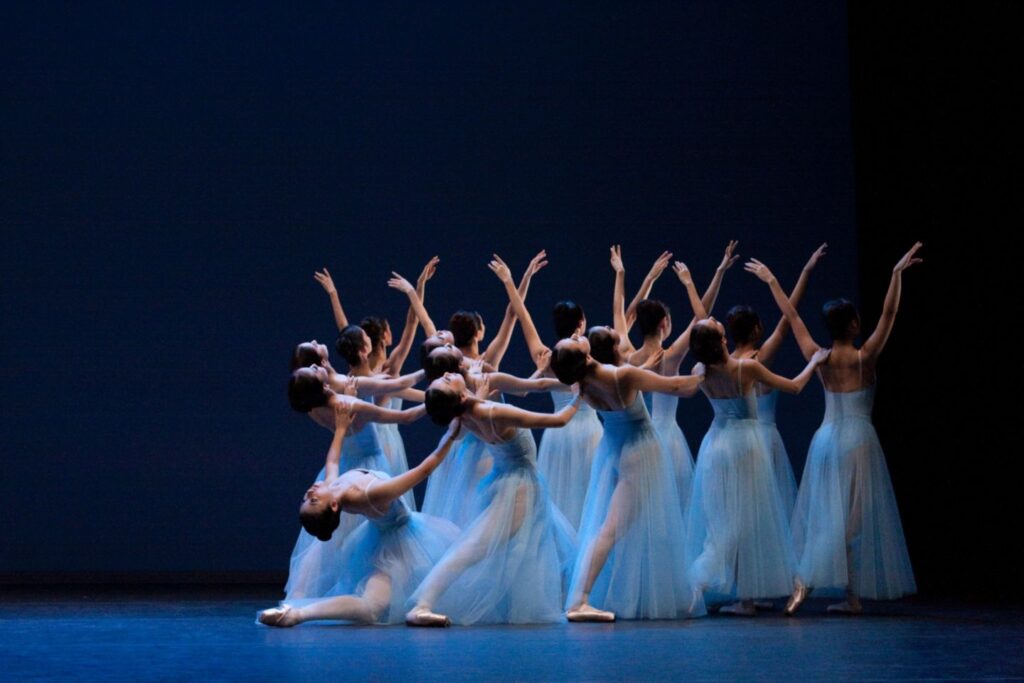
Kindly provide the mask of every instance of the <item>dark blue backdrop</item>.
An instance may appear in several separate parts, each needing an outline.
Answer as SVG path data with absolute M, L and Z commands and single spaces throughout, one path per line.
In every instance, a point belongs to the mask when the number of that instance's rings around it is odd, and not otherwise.
M 606 247 L 622 242 L 631 293 L 663 247 L 689 263 L 703 289 L 729 237 L 741 240 L 739 252 L 768 260 L 788 288 L 813 247 L 827 239 L 831 253 L 815 275 L 803 309 L 817 326 L 817 309 L 826 297 L 857 292 L 845 11 L 844 2 L 690 6 L 674 2 L 615 7 L 538 3 L 482 7 L 461 3 L 319 8 L 301 14 L 261 3 L 243 10 L 174 4 L 160 6 L 24 8 L 6 18 L 8 58 L 2 61 L 2 325 L 0 571 L 282 570 L 297 529 L 295 505 L 328 446 L 327 433 L 288 409 L 283 392 L 289 351 L 304 338 L 334 339 L 327 299 L 311 278 L 314 268 L 330 266 L 350 316 L 386 313 L 399 328 L 405 300 L 384 285 L 392 268 L 413 279 L 428 256 L 439 253 L 443 262 L 428 291 L 428 306 L 440 322 L 458 307 L 478 308 L 494 331 L 504 306 L 502 289 L 485 264 L 492 250 L 504 255 L 517 274 L 536 250 L 546 247 L 552 264 L 535 279 L 528 303 L 546 334 L 551 303 L 566 296 L 582 301 L 593 323 L 608 321 L 612 278 Z M 812 383 L 803 396 L 781 400 L 780 423 L 797 468 L 822 411 L 820 387 Z M 766 288 L 736 266 L 726 281 L 717 311 L 748 301 L 776 320 Z M 681 420 L 694 450 L 711 416 L 705 400 L 682 401 Z M 440 431 L 425 420 L 404 432 L 412 461 L 426 454 Z M 669 272 L 654 290 L 680 313 L 686 307 L 681 288 Z M 505 369 L 527 372 L 525 347 L 517 333 Z M 777 367 L 795 373 L 802 363 L 791 343 Z M 549 409 L 546 399 L 523 403 Z

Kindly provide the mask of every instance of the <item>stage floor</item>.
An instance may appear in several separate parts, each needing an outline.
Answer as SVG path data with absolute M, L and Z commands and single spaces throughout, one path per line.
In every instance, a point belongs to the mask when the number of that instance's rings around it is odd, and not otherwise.
M 5 680 L 52 678 L 146 680 L 333 680 L 337 681 L 458 680 L 813 680 L 1024 680 L 1024 614 L 1014 609 L 914 600 L 890 604 L 869 604 L 867 614 L 854 618 L 824 615 L 824 602 L 811 600 L 797 618 L 786 618 L 778 611 L 748 619 L 718 616 L 683 622 L 622 622 L 610 625 L 490 626 L 437 629 L 310 624 L 282 631 L 254 625 L 256 610 L 273 605 L 279 591 L 271 587 L 188 588 L 0 588 L 0 675 Z

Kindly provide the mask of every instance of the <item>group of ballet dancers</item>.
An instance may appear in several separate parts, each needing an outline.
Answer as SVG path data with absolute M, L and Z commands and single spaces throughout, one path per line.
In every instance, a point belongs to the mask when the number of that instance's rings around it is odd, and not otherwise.
M 724 324 L 710 316 L 725 274 L 738 259 L 731 241 L 703 297 L 682 261 L 672 265 L 693 310 L 692 320 L 673 340 L 670 310 L 648 293 L 672 260 L 668 251 L 660 256 L 627 306 L 620 248 L 612 246 L 610 262 L 614 272 L 613 325 L 588 327 L 582 308 L 570 300 L 557 303 L 552 311 L 557 341 L 551 348 L 541 341 L 525 302 L 532 277 L 548 264 L 543 250 L 531 261 L 518 284 L 498 255 L 489 264 L 510 301 L 498 331 L 483 350 L 484 323 L 477 312 L 457 311 L 446 330 L 437 330 L 424 305 L 426 285 L 436 271 L 437 257 L 428 262 L 414 285 L 396 273 L 387 284 L 408 296 L 410 307 L 397 345 L 386 320 L 370 317 L 350 325 L 328 270 L 314 275 L 329 296 L 339 334 L 335 348 L 349 368 L 346 374 L 334 370 L 326 346 L 314 340 L 295 347 L 288 387 L 290 405 L 334 433 L 324 466 L 299 506 L 302 530 L 291 557 L 285 600 L 257 616 L 260 623 L 281 628 L 316 619 L 442 627 L 451 624 L 577 622 L 698 617 L 714 604 L 723 613 L 747 616 L 786 597 L 785 614 L 794 615 L 810 592 L 843 598 L 828 610 L 856 615 L 863 599 L 892 599 L 915 592 L 915 583 L 883 452 L 871 422 L 876 362 L 891 332 L 900 299 L 903 270 L 920 262 L 918 242 L 895 264 L 879 324 L 858 349 L 861 319 L 849 300 L 832 300 L 822 308 L 831 346 L 816 344 L 796 310 L 826 244 L 814 252 L 788 296 L 765 263 L 751 258 L 744 268 L 768 286 L 783 316 L 766 340 L 760 317 L 748 305 L 731 308 Z M 799 489 L 775 421 L 776 392 L 799 393 L 815 373 L 825 386 L 825 416 L 811 443 Z M 700 390 L 709 398 L 715 416 L 694 461 L 676 418 L 678 400 Z M 410 469 L 398 427 L 424 416 L 447 429 L 433 452 Z M 498 371 L 517 323 L 538 370 L 526 379 Z M 790 330 L 808 364 L 790 379 L 768 369 Z M 503 397 L 549 391 L 556 409 L 551 414 L 523 410 Z M 401 374 L 420 325 L 427 337 L 418 348 L 421 370 Z M 416 512 L 411 489 L 427 478 L 422 511 Z M 688 351 L 697 361 L 689 375 L 678 372 Z M 637 324 L 644 342 L 634 348 L 628 334 Z M 544 429 L 538 451 L 531 429 Z

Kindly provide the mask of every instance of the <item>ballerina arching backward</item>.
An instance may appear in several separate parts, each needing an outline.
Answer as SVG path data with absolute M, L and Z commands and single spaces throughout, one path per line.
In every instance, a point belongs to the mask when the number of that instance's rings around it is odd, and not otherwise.
M 919 241 L 894 265 L 879 324 L 859 349 L 854 344 L 861 331 L 861 320 L 853 304 L 843 299 L 827 302 L 822 310 L 832 341 L 832 354 L 819 373 L 825 389 L 826 408 L 823 422 L 811 441 L 793 516 L 793 535 L 798 558 L 798 584 L 785 610 L 789 614 L 795 613 L 811 589 L 828 594 L 846 592 L 846 601 L 828 607 L 832 611 L 855 614 L 862 610 L 860 598 L 894 599 L 917 591 L 897 505 L 884 454 L 871 419 L 876 380 L 875 367 L 891 333 L 899 306 L 903 271 L 923 260 L 915 256 L 922 245 Z M 788 318 L 804 356 L 816 353 L 819 348 L 769 269 L 760 261 L 753 261 L 745 267 L 770 285 L 773 296 Z
M 673 618 L 702 613 L 703 606 L 689 607 L 690 590 L 685 577 L 682 556 L 682 523 L 678 511 L 678 498 L 669 460 L 664 458 L 639 391 L 646 390 L 692 395 L 699 384 L 699 378 L 685 377 L 668 378 L 633 366 L 616 367 L 599 363 L 590 355 L 588 339 L 577 336 L 559 341 L 552 352 L 551 369 L 564 384 L 579 384 L 581 396 L 604 416 L 604 432 L 594 458 L 580 526 L 581 551 L 575 562 L 566 603 L 568 607 L 567 617 L 573 621 L 609 621 L 615 619 L 614 609 L 626 618 Z M 521 320 L 528 316 L 503 263 L 497 257 L 490 267 L 500 276 Z M 615 330 L 601 328 L 617 344 Z M 592 601 L 608 609 L 594 609 Z
M 306 491 L 300 510 L 300 518 L 306 531 L 322 543 L 330 541 L 340 522 L 341 513 L 366 518 L 348 537 L 335 560 L 340 564 L 337 580 L 320 598 L 287 600 L 278 607 L 260 612 L 258 622 L 271 626 L 288 627 L 312 620 L 343 620 L 367 623 L 400 623 L 405 602 L 415 587 L 442 556 L 458 533 L 458 529 L 449 522 L 411 511 L 403 501 L 404 494 L 430 474 L 445 457 L 459 428 L 458 420 L 453 421 L 435 450 L 417 466 L 398 476 L 390 477 L 385 473 L 364 469 L 340 470 L 342 444 L 353 417 L 355 403 L 338 402 L 333 405 L 336 429 L 326 458 L 324 479 L 316 482 Z
M 388 464 L 380 445 L 374 423 L 409 424 L 426 413 L 423 406 L 397 412 L 354 397 L 359 378 L 351 378 L 346 386 L 346 393 L 339 393 L 333 388 L 327 368 L 314 364 L 309 367 L 296 369 L 289 378 L 288 399 L 294 410 L 306 413 L 320 425 L 333 430 L 335 425 L 335 406 L 351 404 L 354 416 L 349 428 L 348 438 L 344 440 L 339 465 L 342 471 L 357 468 L 387 472 Z M 291 556 L 288 581 L 285 590 L 287 599 L 319 597 L 335 583 L 340 568 L 337 563 L 337 557 L 346 536 L 361 520 L 356 516 L 342 514 L 339 528 L 329 543 L 316 543 L 314 538 L 304 531 L 300 532 Z M 322 469 L 315 480 L 323 479 L 326 472 Z
M 426 393 L 427 410 L 433 420 L 442 425 L 460 417 L 462 426 L 486 442 L 495 459 L 491 473 L 480 482 L 475 516 L 442 560 L 431 571 L 412 597 L 415 603 L 405 619 L 412 626 L 442 626 L 452 623 L 537 623 L 558 621 L 561 617 L 563 576 L 576 550 L 573 529 L 549 499 L 535 469 L 535 447 L 530 428 L 563 426 L 576 411 L 576 401 L 554 414 L 533 413 L 507 404 L 483 400 L 492 391 L 485 377 L 477 387 L 478 396 L 472 392 L 461 373 L 449 373 L 431 383 Z M 551 382 L 555 380 L 516 380 L 520 382 Z
M 783 314 L 770 336 L 761 344 L 764 329 L 760 318 L 751 306 L 737 305 L 728 310 L 726 326 L 734 344 L 731 356 L 738 359 L 755 359 L 768 368 L 772 367 L 775 357 L 790 328 L 787 318 Z M 758 418 L 763 428 L 766 445 L 770 454 L 777 484 L 789 517 L 795 505 L 797 487 L 792 465 L 776 422 L 776 406 L 779 391 L 757 384 L 756 391 Z M 809 275 L 825 252 L 827 244 L 822 244 L 811 256 L 802 270 L 797 282 L 789 296 L 792 307 L 797 308 L 806 290 Z
M 739 601 L 722 609 L 726 613 L 753 616 L 755 599 L 781 597 L 793 591 L 795 563 L 787 515 L 776 482 L 758 418 L 754 387 L 756 383 L 797 394 L 809 381 L 815 367 L 827 357 L 825 350 L 816 354 L 798 376 L 791 380 L 773 373 L 756 360 L 739 360 L 729 356 L 723 324 L 712 318 L 698 322 L 691 332 L 691 348 L 698 362 L 693 373 L 705 376 L 702 388 L 711 403 L 715 417 L 700 446 L 686 519 L 686 560 L 692 584 L 706 599 Z
M 643 336 L 643 345 L 637 350 L 628 345 L 625 351 L 629 363 L 640 366 L 654 362 L 651 369 L 665 376 L 678 375 L 681 364 L 689 348 L 690 330 L 698 318 L 693 318 L 687 326 L 667 348 L 662 347 L 672 330 L 672 319 L 668 307 L 660 301 L 644 298 L 636 304 L 636 321 Z M 680 504 L 680 514 L 685 514 L 692 485 L 694 462 L 688 443 L 677 418 L 679 396 L 660 393 L 646 393 L 644 397 L 663 450 L 672 459 Z M 733 254 L 738 242 L 730 241 L 700 304 L 706 314 L 714 306 L 725 273 L 739 257 Z M 628 340 L 628 320 L 618 314 L 624 294 L 624 269 L 621 258 L 621 252 L 616 246 L 612 253 L 612 265 L 616 273 L 615 298 L 613 309 L 620 338 Z M 691 307 L 695 307 L 696 293 L 690 272 L 684 263 L 676 261 L 673 266 L 674 271 L 686 290 L 691 301 Z

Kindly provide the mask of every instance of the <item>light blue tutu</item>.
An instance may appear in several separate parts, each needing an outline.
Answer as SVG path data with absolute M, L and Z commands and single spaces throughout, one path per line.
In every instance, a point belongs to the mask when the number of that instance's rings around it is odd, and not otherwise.
M 365 519 L 361 516 L 342 512 L 338 528 L 334 532 L 330 540 L 323 542 L 301 529 L 291 555 L 288 579 L 285 588 L 286 600 L 322 597 L 338 580 L 341 569 L 339 559 L 342 547 L 348 535 Z M 357 468 L 387 472 L 387 461 L 380 446 L 375 423 L 367 423 L 358 433 L 348 435 L 344 438 L 339 466 L 339 473 Z M 325 472 L 322 468 L 314 481 L 324 480 Z
M 284 604 L 300 607 L 319 599 L 345 595 L 362 595 L 370 577 L 379 571 L 385 574 L 391 579 L 391 596 L 388 608 L 379 617 L 378 624 L 394 624 L 403 622 L 406 603 L 413 591 L 445 553 L 459 533 L 459 529 L 447 521 L 410 510 L 402 498 L 391 503 L 386 514 L 378 518 L 367 518 L 349 534 L 336 557 L 339 567 L 336 583 L 318 598 L 286 600 Z M 386 480 L 388 475 L 382 472 L 371 472 L 379 478 Z
M 602 427 L 595 410 L 585 403 L 581 403 L 576 413 L 564 427 L 544 430 L 538 454 L 538 468 L 547 486 L 551 498 L 575 529 L 579 524 L 588 485 L 593 456 L 602 434 Z M 573 394 L 566 392 L 551 392 L 555 411 L 560 410 L 573 401 Z
M 386 424 L 382 423 L 376 425 L 381 446 L 388 464 L 386 472 L 392 476 L 397 476 L 409 470 L 407 456 L 403 440 L 399 430 L 399 424 Z M 402 398 L 394 397 L 389 400 L 387 407 L 393 410 L 402 410 Z M 402 496 L 410 509 L 415 510 L 415 498 L 411 490 Z
M 770 456 L 777 485 L 785 510 L 788 519 L 792 514 L 795 504 L 797 492 L 797 485 L 791 462 L 776 423 L 776 407 L 778 395 L 777 389 L 757 396 L 757 411 L 758 419 L 761 424 L 764 441 Z
M 426 587 L 437 581 L 447 586 L 433 606 L 434 611 L 446 614 L 457 624 L 492 623 L 540 623 L 561 621 L 566 572 L 575 554 L 575 535 L 570 524 L 550 500 L 535 467 L 536 446 L 529 430 L 519 429 L 510 441 L 487 446 L 494 456 L 494 468 L 480 483 L 476 506 L 479 512 L 413 595 L 412 602 L 420 598 Z M 515 528 L 517 509 L 522 515 L 521 523 Z
M 826 408 L 824 420 L 811 442 L 793 517 L 794 540 L 799 559 L 798 576 L 818 594 L 843 594 L 849 586 L 858 596 L 871 599 L 892 599 L 917 592 L 895 497 L 882 448 L 871 420 L 875 387 L 871 386 L 854 392 L 840 393 L 825 390 Z
M 758 419 L 754 392 L 742 397 L 709 399 L 715 416 L 698 452 L 693 491 L 687 513 L 686 559 L 692 583 L 704 588 L 706 598 L 713 601 L 778 597 L 791 594 L 794 586 L 795 560 L 788 522 Z
M 422 508 L 425 513 L 451 521 L 461 528 L 465 528 L 473 518 L 478 486 L 481 480 L 490 472 L 492 465 L 492 457 L 486 443 L 471 433 L 466 433 L 459 441 L 453 453 L 433 472 L 428 480 Z
M 683 552 L 683 526 L 672 463 L 663 452 L 642 398 L 639 392 L 631 405 L 618 411 L 600 411 L 604 428 L 594 459 L 579 532 L 580 553 L 574 565 L 567 606 L 572 609 L 579 601 L 590 565 L 593 544 L 609 514 L 614 493 L 620 519 L 629 520 L 617 532 L 614 544 L 591 590 L 589 602 L 598 608 L 615 612 L 619 619 L 669 619 L 704 615 L 704 603 L 699 597 L 691 612 L 693 593 L 686 576 Z
M 662 449 L 672 463 L 680 505 L 680 514 L 685 516 L 692 488 L 694 465 L 693 457 L 686 439 L 677 419 L 678 396 L 659 393 L 655 393 L 652 400 L 653 408 L 652 421 Z

